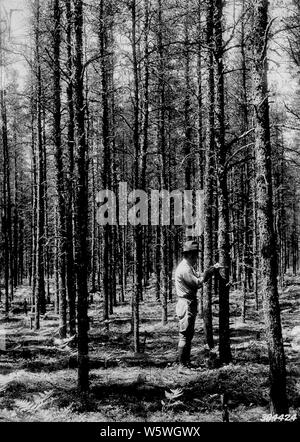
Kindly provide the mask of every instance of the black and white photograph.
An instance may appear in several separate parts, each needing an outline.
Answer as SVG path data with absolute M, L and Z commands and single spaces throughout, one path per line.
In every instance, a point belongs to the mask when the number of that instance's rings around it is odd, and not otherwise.
M 283 438 L 300 420 L 300 0 L 0 0 L 0 428 L 21 428 L 24 423 L 46 424 L 22 436 L 32 442 L 57 423 L 71 423 L 69 436 L 76 440 L 76 424 L 91 423 L 94 435 L 84 438 L 89 442 L 108 440 L 166 439 L 199 440 L 218 427 L 219 437 L 229 433 L 236 423 L 258 424 L 272 432 L 284 427 Z

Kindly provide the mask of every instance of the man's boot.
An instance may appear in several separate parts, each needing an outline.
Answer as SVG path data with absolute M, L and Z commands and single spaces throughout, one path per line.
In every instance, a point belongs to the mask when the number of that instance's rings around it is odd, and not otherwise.
M 179 365 L 178 369 L 178 373 L 183 374 L 190 374 L 191 370 L 187 367 L 187 350 L 186 345 L 184 346 L 179 346 L 178 349 L 178 361 Z
M 182 366 L 186 365 L 186 347 L 185 345 L 183 346 L 178 346 L 178 361 L 179 365 L 183 365 Z
M 186 343 L 183 353 L 183 361 L 182 365 L 186 371 L 186 369 L 188 369 L 194 371 L 200 370 L 199 369 L 198 365 L 191 363 L 190 359 L 191 347 L 191 343 Z M 179 362 L 180 364 L 180 361 Z
M 196 370 L 197 368 L 197 367 L 193 362 L 192 364 L 190 359 L 191 349 L 191 343 L 187 343 L 186 346 L 185 361 L 185 365 L 192 370 Z
M 186 365 L 190 365 L 190 359 L 191 347 L 191 343 L 187 343 L 186 346 L 185 353 Z

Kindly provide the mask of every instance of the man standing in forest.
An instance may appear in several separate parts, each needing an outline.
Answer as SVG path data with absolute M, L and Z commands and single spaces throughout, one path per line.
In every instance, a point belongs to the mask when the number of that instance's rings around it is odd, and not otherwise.
M 190 360 L 191 344 L 194 335 L 195 323 L 197 312 L 197 290 L 221 267 L 218 262 L 212 267 L 206 270 L 202 276 L 198 275 L 195 269 L 198 260 L 199 248 L 197 241 L 192 240 L 185 243 L 183 249 L 183 258 L 176 269 L 175 274 L 175 287 L 178 298 L 176 309 L 176 314 L 179 320 L 179 336 L 178 351 L 179 371 L 185 372 L 187 368 L 191 368 Z

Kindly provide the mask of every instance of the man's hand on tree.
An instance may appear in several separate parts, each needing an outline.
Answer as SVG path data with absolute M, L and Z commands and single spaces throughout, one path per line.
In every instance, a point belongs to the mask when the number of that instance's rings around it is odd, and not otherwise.
M 218 262 L 216 263 L 215 263 L 213 267 L 216 269 L 224 268 L 224 266 L 223 266 Z

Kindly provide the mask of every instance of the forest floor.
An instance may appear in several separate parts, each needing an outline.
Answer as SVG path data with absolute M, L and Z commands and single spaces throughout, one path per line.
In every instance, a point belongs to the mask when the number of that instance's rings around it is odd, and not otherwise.
M 204 347 L 202 321 L 198 316 L 191 359 L 199 365 L 200 369 L 189 374 L 178 374 L 178 367 L 175 362 L 178 332 L 175 314 L 176 299 L 169 305 L 169 323 L 165 326 L 160 325 L 161 307 L 155 300 L 154 280 L 148 288 L 141 306 L 141 336 L 144 351 L 138 355 L 133 352 L 130 330 L 131 303 L 125 303 L 115 308 L 109 322 L 105 324 L 102 319 L 100 294 L 94 294 L 89 314 L 92 319 L 90 329 L 90 395 L 83 405 L 77 393 L 76 349 L 58 339 L 58 318 L 52 304 L 48 304 L 46 316 L 41 320 L 41 331 L 35 331 L 30 325 L 30 314 L 25 315 L 21 306 L 24 298 L 29 298 L 30 290 L 28 286 L 19 287 L 15 294 L 12 312 L 6 320 L 4 316 L 4 306 L 0 304 L 0 421 L 84 421 L 119 422 L 123 421 L 162 422 L 209 422 L 222 421 L 221 393 L 228 394 L 229 421 L 249 421 L 256 422 L 268 419 L 269 409 L 268 401 L 269 391 L 268 375 L 269 371 L 266 343 L 265 343 L 262 311 L 255 311 L 252 298 L 248 303 L 246 322 L 241 323 L 238 291 L 231 293 L 231 337 L 233 362 L 225 367 L 218 364 L 217 351 L 210 352 Z M 291 416 L 300 412 L 300 277 L 286 277 L 284 289 L 280 295 L 284 341 L 287 363 L 287 387 Z M 217 343 L 217 303 L 214 303 L 215 334 Z

